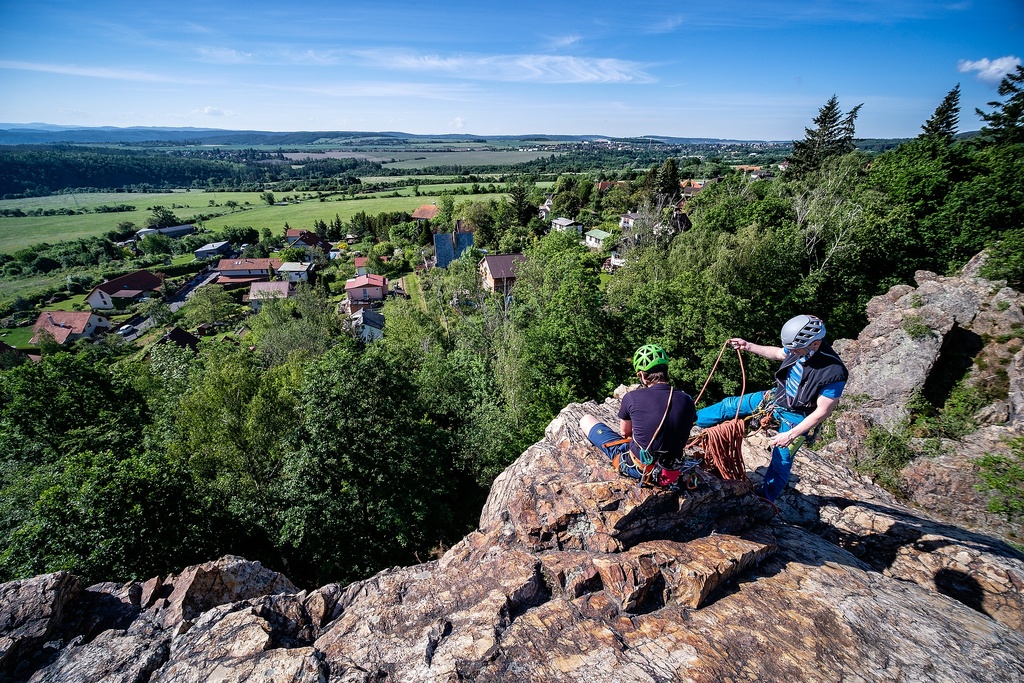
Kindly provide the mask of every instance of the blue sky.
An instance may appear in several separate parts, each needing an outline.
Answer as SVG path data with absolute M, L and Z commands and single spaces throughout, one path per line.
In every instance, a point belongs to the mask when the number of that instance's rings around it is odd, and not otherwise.
M 845 110 L 863 101 L 856 132 L 862 137 L 913 137 L 949 90 L 961 82 L 961 131 L 981 127 L 974 109 L 996 99 L 999 79 L 1024 59 L 1024 0 L 853 0 L 666 2 L 586 2 L 312 1 L 217 0 L 165 2 L 0 0 L 0 122 L 104 126 L 182 126 L 268 130 L 392 130 L 412 133 L 661 135 L 754 139 L 799 139 L 821 105 L 834 93 Z

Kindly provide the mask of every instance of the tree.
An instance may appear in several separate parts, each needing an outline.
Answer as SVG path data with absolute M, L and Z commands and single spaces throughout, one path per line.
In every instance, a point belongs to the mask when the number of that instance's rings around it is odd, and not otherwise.
M 250 226 L 226 226 L 221 232 L 222 239 L 229 242 L 234 245 L 249 244 L 255 243 L 260 240 L 260 235 L 255 229 Z
M 260 199 L 266 203 L 271 206 L 275 204 L 275 195 L 271 192 L 267 191 L 260 194 Z
M 513 214 L 518 225 L 526 226 L 531 218 L 536 214 L 536 210 L 530 201 L 530 196 L 534 186 L 533 181 L 524 175 L 518 175 L 506 184 L 504 190 L 508 197 L 513 210 Z
M 917 137 L 921 138 L 933 138 L 948 144 L 952 143 L 957 132 L 960 104 L 960 86 L 958 83 L 944 98 L 931 117 L 922 127 L 923 132 Z
M 453 485 L 449 462 L 450 436 L 427 420 L 406 367 L 374 345 L 359 353 L 347 348 L 337 347 L 309 367 L 301 392 L 303 423 L 299 450 L 284 462 L 286 500 L 281 539 L 302 562 L 296 576 L 314 586 L 329 581 L 349 582 L 389 566 L 414 562 L 416 550 L 424 552 L 449 530 L 450 491 Z
M 680 193 L 680 182 L 677 164 L 675 158 L 671 157 L 667 159 L 659 170 L 657 177 L 657 185 L 656 190 L 658 194 L 667 196 L 670 201 L 674 201 Z
M 814 128 L 805 128 L 805 140 L 794 141 L 792 154 L 789 158 L 791 165 L 790 169 L 794 174 L 799 175 L 818 169 L 827 158 L 842 155 L 854 150 L 855 120 L 860 109 L 864 105 L 859 104 L 844 115 L 839 105 L 837 97 L 833 95 L 819 110 L 818 116 L 813 119 Z
M 230 317 L 236 312 L 237 308 L 231 297 L 221 285 L 207 285 L 193 292 L 183 309 L 185 323 L 190 327 L 195 327 L 201 324 L 223 321 Z
M 176 226 L 181 224 L 180 219 L 170 210 L 162 206 L 158 205 L 151 207 L 152 214 L 147 220 L 147 227 L 152 228 L 162 228 Z
M 149 255 L 166 254 L 170 255 L 173 251 L 171 239 L 165 235 L 161 234 L 149 234 L 139 243 L 139 247 L 143 253 Z
M 3 534 L 7 540 L 0 554 L 0 580 L 6 581 L 59 570 L 70 571 L 89 582 L 105 580 L 128 581 L 177 571 L 183 566 L 221 554 L 225 549 L 220 543 L 233 534 L 213 509 L 217 499 L 204 493 L 203 484 L 179 464 L 152 453 L 117 455 L 110 451 L 64 454 L 52 470 L 38 471 L 35 476 L 19 479 L 5 493 L 9 502 L 21 501 L 25 515 Z
M 1024 143 L 1024 74 L 1024 65 L 1018 65 L 1015 72 L 1007 75 L 1003 78 L 998 89 L 998 94 L 1006 98 L 1005 102 L 994 101 L 987 103 L 994 110 L 987 113 L 977 108 L 976 113 L 988 124 L 981 131 L 982 135 L 997 144 L 1011 144 Z

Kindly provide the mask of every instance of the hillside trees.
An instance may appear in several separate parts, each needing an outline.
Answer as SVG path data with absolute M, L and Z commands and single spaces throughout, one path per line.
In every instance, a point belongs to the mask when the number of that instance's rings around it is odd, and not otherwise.
M 381 567 L 414 561 L 413 551 L 442 539 L 449 525 L 446 498 L 452 488 L 447 461 L 451 438 L 422 417 L 423 411 L 408 372 L 374 346 L 361 353 L 340 346 L 322 357 L 308 372 L 301 391 L 303 422 L 299 450 L 285 462 L 282 540 L 297 555 L 300 580 L 321 583 L 339 578 L 345 582 L 371 573 Z

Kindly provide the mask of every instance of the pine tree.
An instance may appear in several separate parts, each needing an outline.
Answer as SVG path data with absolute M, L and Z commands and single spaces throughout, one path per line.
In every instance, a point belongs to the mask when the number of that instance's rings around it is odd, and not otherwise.
M 800 174 L 817 170 L 827 158 L 848 153 L 855 148 L 853 141 L 855 134 L 855 121 L 860 109 L 863 105 L 859 104 L 844 115 L 839 105 L 837 97 L 833 95 L 819 110 L 819 114 L 813 121 L 815 128 L 805 128 L 805 140 L 794 141 L 792 154 L 789 158 L 791 171 Z
M 674 157 L 670 157 L 664 163 L 658 172 L 657 181 L 657 193 L 668 197 L 673 198 L 680 194 L 680 182 L 677 163 Z
M 944 98 L 931 117 L 922 127 L 923 133 L 917 137 L 922 138 L 931 138 L 943 141 L 947 144 L 952 144 L 957 132 L 960 104 L 960 87 L 958 83 Z
M 998 89 L 998 94 L 1007 98 L 1005 102 L 992 101 L 987 104 L 995 109 L 990 114 L 976 108 L 977 113 L 987 124 L 981 131 L 983 136 L 997 144 L 1009 144 L 1024 143 L 1024 74 L 1024 65 L 1018 65 L 1015 73 L 1007 74 L 1002 80 Z

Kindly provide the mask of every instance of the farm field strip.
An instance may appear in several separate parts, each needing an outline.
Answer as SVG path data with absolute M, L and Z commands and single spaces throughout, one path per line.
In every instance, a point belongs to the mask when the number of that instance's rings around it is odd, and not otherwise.
M 113 229 L 120 221 L 131 221 L 141 229 L 149 215 L 149 207 L 159 205 L 171 208 L 183 222 L 192 222 L 198 214 L 223 213 L 205 221 L 202 226 L 215 231 L 227 226 L 250 226 L 260 231 L 265 227 L 275 231 L 283 230 L 286 222 L 291 228 L 309 228 L 315 220 L 331 221 L 336 214 L 345 222 L 361 210 L 371 215 L 387 211 L 412 211 L 420 205 L 434 203 L 438 198 L 429 196 L 413 197 L 413 187 L 378 192 L 370 198 L 350 200 L 337 195 L 323 202 L 308 198 L 299 203 L 267 205 L 260 200 L 259 193 L 201 192 L 144 195 L 99 193 L 77 196 L 78 206 L 66 195 L 51 197 L 0 201 L 0 208 L 20 208 L 27 211 L 36 208 L 80 208 L 119 203 L 137 206 L 137 211 L 114 213 L 92 213 L 63 216 L 0 217 L 0 253 L 12 253 L 38 243 L 62 241 L 101 235 Z M 483 194 L 479 195 L 455 195 L 456 204 L 467 200 L 480 201 L 503 198 L 504 194 Z M 458 187 L 453 185 L 421 186 L 421 192 L 435 187 L 437 192 Z M 223 203 L 232 200 L 240 206 L 233 211 Z M 396 191 L 403 195 L 399 197 L 383 197 Z M 290 193 L 276 192 L 279 200 Z M 216 206 L 208 205 L 212 199 Z

